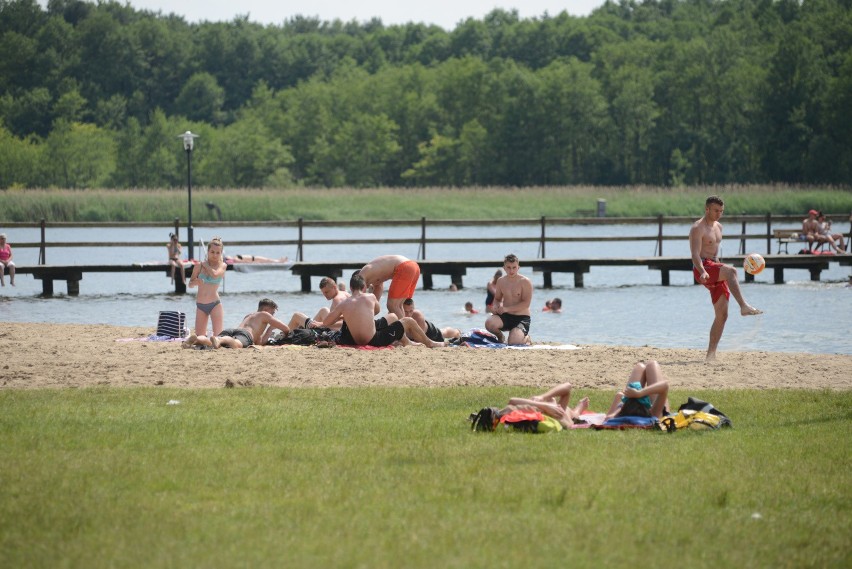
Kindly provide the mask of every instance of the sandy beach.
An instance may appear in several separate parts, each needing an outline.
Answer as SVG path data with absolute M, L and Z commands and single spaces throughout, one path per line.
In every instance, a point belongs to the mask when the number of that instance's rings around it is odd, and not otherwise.
M 10 389 L 165 386 L 183 388 L 223 388 L 227 379 L 237 386 L 323 387 L 340 386 L 398 386 L 423 387 L 472 386 L 543 386 L 567 380 L 579 388 L 608 389 L 622 384 L 633 363 L 643 358 L 660 360 L 673 388 L 716 389 L 737 388 L 852 389 L 852 356 L 765 352 L 721 352 L 717 363 L 704 364 L 704 350 L 595 346 L 583 346 L 577 350 L 542 349 L 538 350 L 451 348 L 431 350 L 420 347 L 368 351 L 343 348 L 287 347 L 235 350 L 183 350 L 179 342 L 139 342 L 155 331 L 150 328 L 121 327 L 96 325 L 3 323 L 0 329 L 0 352 L 5 355 L 0 367 L 0 387 Z

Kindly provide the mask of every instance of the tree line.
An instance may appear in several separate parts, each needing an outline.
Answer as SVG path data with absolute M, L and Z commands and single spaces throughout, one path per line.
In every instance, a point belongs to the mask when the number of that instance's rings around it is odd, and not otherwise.
M 185 156 L 177 135 L 189 129 L 200 135 L 193 157 L 193 183 L 209 187 L 386 186 L 672 185 L 772 182 L 849 184 L 852 165 L 852 0 L 610 0 L 586 18 L 560 14 L 521 20 L 516 11 L 494 10 L 482 19 L 466 19 L 452 30 L 416 23 L 386 26 L 378 19 L 360 23 L 297 17 L 267 27 L 240 17 L 228 22 L 188 23 L 181 17 L 136 9 L 114 1 L 50 0 L 44 9 L 34 0 L 0 0 L 0 187 L 127 188 L 179 187 L 186 182 Z

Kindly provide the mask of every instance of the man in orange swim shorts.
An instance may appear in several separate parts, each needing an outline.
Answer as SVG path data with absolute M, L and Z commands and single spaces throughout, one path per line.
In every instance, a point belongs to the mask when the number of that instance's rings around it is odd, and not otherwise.
M 717 196 L 709 196 L 705 203 L 705 215 L 692 225 L 689 236 L 693 268 L 696 281 L 704 285 L 710 292 L 715 314 L 714 322 L 711 327 L 706 361 L 715 360 L 717 347 L 722 335 L 728 314 L 728 301 L 732 293 L 739 305 L 743 316 L 761 314 L 762 312 L 748 304 L 743 297 L 738 281 L 736 268 L 719 262 L 718 253 L 722 238 L 722 227 L 719 222 L 724 210 L 724 202 Z
M 388 312 L 397 315 L 401 320 L 404 316 L 403 303 L 405 299 L 413 297 L 416 286 L 420 276 L 420 267 L 416 262 L 399 255 L 387 255 L 376 258 L 365 265 L 358 272 L 364 279 L 367 285 L 373 287 L 373 293 L 377 299 L 381 298 L 385 281 L 390 280 L 391 282 L 388 292 L 387 305 Z

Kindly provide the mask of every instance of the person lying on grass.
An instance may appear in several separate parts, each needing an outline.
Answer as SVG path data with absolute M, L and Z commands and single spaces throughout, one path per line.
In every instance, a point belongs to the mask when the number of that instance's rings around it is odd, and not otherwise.
M 624 416 L 655 417 L 659 419 L 665 414 L 669 407 L 667 397 L 669 385 L 658 362 L 654 360 L 639 361 L 634 367 L 629 377 L 627 386 L 624 390 L 617 393 L 605 417 L 609 418 Z

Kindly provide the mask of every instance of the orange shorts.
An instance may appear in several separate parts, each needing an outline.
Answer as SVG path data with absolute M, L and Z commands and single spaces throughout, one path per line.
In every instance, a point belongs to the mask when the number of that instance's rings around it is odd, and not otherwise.
M 390 287 L 388 291 L 388 298 L 401 298 L 405 299 L 413 297 L 416 286 L 420 276 L 420 267 L 414 260 L 408 260 L 396 266 L 393 273 Z
M 719 298 L 723 295 L 728 299 L 730 298 L 730 292 L 726 281 L 719 281 L 720 268 L 724 265 L 710 259 L 702 259 L 702 264 L 709 277 L 707 283 L 700 283 L 700 272 L 695 268 L 693 268 L 694 275 L 696 282 L 702 284 L 710 291 L 711 297 L 711 303 L 715 305 Z

